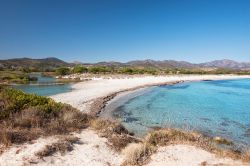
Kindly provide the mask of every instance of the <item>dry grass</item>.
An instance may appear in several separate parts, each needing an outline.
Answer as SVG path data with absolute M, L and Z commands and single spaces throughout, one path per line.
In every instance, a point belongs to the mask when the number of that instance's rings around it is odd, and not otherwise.
M 161 146 L 165 146 L 175 144 L 185 144 L 192 145 L 198 147 L 215 154 L 219 157 L 228 157 L 234 159 L 241 159 L 248 162 L 250 161 L 250 151 L 246 151 L 245 153 L 240 153 L 242 152 L 232 150 L 230 147 L 232 143 L 222 138 L 218 139 L 219 138 L 212 138 L 208 137 L 196 132 L 187 132 L 179 130 L 173 129 L 162 129 L 151 132 L 147 135 L 142 143 L 136 144 L 131 144 L 124 149 L 123 152 L 126 158 L 123 165 L 141 165 L 149 158 L 152 153 L 156 151 L 157 147 Z M 227 148 L 219 148 L 221 144 L 229 146 Z
M 207 166 L 207 161 L 202 161 L 204 162 L 201 162 L 200 166 Z
M 17 129 L 9 127 L 5 127 L 5 125 L 0 132 L 0 143 L 1 143 L 6 146 L 10 146 L 12 143 L 21 144 L 25 142 L 33 140 L 38 138 L 40 134 L 41 135 L 44 133 L 41 130 L 37 129 L 30 130 L 26 129 Z
M 98 118 L 91 120 L 90 124 L 92 128 L 93 128 L 98 131 L 102 131 L 101 132 L 108 135 L 111 134 L 115 133 L 116 134 L 130 134 L 130 135 L 133 133 L 129 133 L 127 129 L 122 125 L 120 123 L 114 122 L 107 120 L 99 118 Z
M 243 153 L 241 156 L 241 159 L 246 162 L 249 162 L 250 164 L 250 149 L 249 149 L 244 152 Z
M 210 151 L 212 151 L 217 148 L 215 148 L 216 143 L 212 138 L 208 137 L 196 132 L 187 132 L 175 129 L 171 129 L 167 128 L 165 129 L 161 129 L 150 133 L 145 137 L 145 141 L 150 144 L 154 146 L 163 146 L 171 144 L 178 144 L 182 143 L 194 145 L 202 148 L 203 149 Z
M 30 108 L 24 110 L 20 113 L 16 113 L 0 124 L 2 130 L 0 132 L 0 143 L 1 143 L 7 146 L 11 145 L 12 143 L 19 144 L 36 139 L 41 136 L 46 136 L 62 134 L 67 134 L 71 132 L 78 131 L 89 126 L 89 121 L 90 117 L 87 115 L 80 112 L 76 110 L 71 107 L 67 106 L 60 111 L 57 115 L 52 115 L 48 117 L 44 115 L 37 109 Z
M 213 140 L 214 141 L 219 144 L 229 145 L 233 145 L 233 142 L 230 141 L 226 139 L 219 137 L 214 137 Z
M 128 165 L 142 165 L 155 150 L 156 148 L 146 143 L 130 143 L 123 151 L 122 149 L 122 153 L 125 157 L 125 162 L 122 164 L 123 166 Z
M 138 142 L 138 139 L 134 137 L 132 133 L 129 133 L 127 129 L 119 123 L 115 122 L 111 122 L 111 121 L 98 118 L 94 119 L 93 119 L 90 124 L 91 127 L 98 131 L 101 136 L 106 137 L 111 144 L 114 149 L 118 151 L 119 151 L 124 148 L 130 143 L 134 142 Z
M 57 142 L 50 145 L 48 145 L 42 150 L 36 153 L 36 157 L 37 155 L 40 159 L 41 158 L 45 157 L 50 156 L 58 152 L 60 152 L 61 155 L 63 155 L 68 152 L 73 150 L 73 148 L 74 144 L 79 143 L 79 138 L 75 137 L 68 136 L 68 137 L 63 138 L 61 139 Z

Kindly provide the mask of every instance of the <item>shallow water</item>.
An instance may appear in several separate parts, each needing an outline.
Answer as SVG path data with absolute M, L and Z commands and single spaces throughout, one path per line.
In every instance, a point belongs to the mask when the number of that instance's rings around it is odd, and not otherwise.
M 197 130 L 211 136 L 220 136 L 226 138 L 235 142 L 239 145 L 250 145 L 250 79 L 243 79 L 239 80 L 231 80 L 215 81 L 197 82 L 185 83 L 168 86 L 152 87 L 140 95 L 133 94 L 131 98 L 127 97 L 127 101 L 121 105 L 117 104 L 117 100 L 112 112 L 112 116 L 121 120 L 126 127 L 137 135 L 142 135 L 156 127 L 170 127 L 179 128 L 187 130 Z
M 72 84 L 56 84 L 56 79 L 52 77 L 47 77 L 43 76 L 39 73 L 34 73 L 29 76 L 34 76 L 38 78 L 38 81 L 33 83 L 21 85 L 18 85 L 12 86 L 18 89 L 25 91 L 23 92 L 38 94 L 36 95 L 49 96 L 54 95 L 60 93 L 68 92 L 72 90 L 71 85 Z

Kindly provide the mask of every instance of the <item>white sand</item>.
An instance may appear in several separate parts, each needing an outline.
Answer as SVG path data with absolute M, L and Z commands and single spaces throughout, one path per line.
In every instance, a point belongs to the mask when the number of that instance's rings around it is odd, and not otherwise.
M 26 144 L 13 146 L 1 155 L 0 156 L 0 166 L 18 166 L 27 165 L 31 163 L 32 162 L 37 162 L 37 158 L 35 157 L 35 153 L 44 148 L 46 145 L 51 144 L 57 141 L 57 139 L 53 137 L 48 137 L 50 138 L 40 138 L 37 140 L 32 144 Z
M 242 163 L 243 162 L 233 160 L 228 158 L 219 158 L 212 154 L 206 151 L 196 147 L 188 145 L 169 145 L 171 146 L 164 147 L 160 147 L 157 152 L 157 153 L 152 155 L 151 157 L 151 161 L 146 165 L 149 166 L 201 166 L 202 163 L 207 166 L 213 166 L 217 165 L 224 166 L 246 166 L 246 164 Z
M 48 166 L 48 165 L 73 166 L 106 166 L 112 165 L 113 166 L 119 166 L 123 160 L 123 157 L 119 154 L 114 152 L 108 145 L 106 138 L 100 138 L 94 131 L 86 129 L 88 130 L 84 130 L 79 134 L 75 134 L 75 136 L 79 137 L 82 144 L 75 144 L 73 151 L 69 152 L 62 156 L 60 153 L 57 153 L 52 156 L 43 158 L 44 159 L 40 159 L 34 154 L 41 150 L 47 145 L 49 145 L 58 140 L 54 137 L 42 138 L 38 139 L 34 144 L 26 144 L 18 146 L 14 146 L 9 149 L 0 156 L 0 166 L 15 166 L 32 165 L 32 164 Z
M 115 79 L 105 79 L 93 80 L 85 82 L 81 82 L 73 85 L 74 90 L 71 92 L 64 93 L 52 96 L 51 97 L 57 101 L 66 103 L 70 104 L 75 107 L 82 111 L 89 112 L 89 108 L 88 107 L 92 100 L 96 98 L 105 96 L 115 92 L 132 88 L 136 88 L 136 87 L 154 84 L 166 83 L 178 81 L 188 81 L 211 80 L 231 79 L 246 78 L 250 78 L 250 76 L 244 76 L 224 75 L 179 75 L 175 76 L 145 76 L 129 78 Z
M 116 153 L 108 146 L 106 138 L 102 138 L 97 135 L 94 131 L 90 130 L 85 130 L 79 134 L 75 135 L 79 137 L 82 144 L 75 144 L 74 149 L 74 150 L 68 153 L 63 156 L 59 154 L 57 154 L 51 157 L 47 157 L 43 159 L 46 161 L 41 161 L 39 165 L 70 165 L 74 166 L 78 165 L 87 166 L 108 166 L 110 165 L 115 166 L 119 166 L 123 160 L 122 156 L 117 153 Z
M 38 159 L 34 154 L 44 148 L 46 146 L 58 140 L 54 137 L 42 138 L 38 139 L 34 144 L 26 144 L 19 146 L 14 146 L 4 152 L 0 157 L 0 166 L 12 166 L 31 165 L 33 161 L 39 165 L 86 165 L 90 166 L 93 165 L 101 166 L 108 165 L 117 166 L 121 164 L 123 160 L 123 156 L 119 153 L 115 153 L 108 145 L 106 138 L 101 138 L 93 131 L 88 129 L 83 131 L 79 134 L 74 134 L 79 137 L 83 144 L 76 144 L 74 150 L 62 156 L 59 154 L 44 158 L 44 160 Z M 161 76 L 156 77 L 152 76 L 124 79 L 107 79 L 93 80 L 91 81 L 78 83 L 73 86 L 74 90 L 70 92 L 56 95 L 51 97 L 55 100 L 70 104 L 82 111 L 88 112 L 88 104 L 94 99 L 100 97 L 105 96 L 118 91 L 141 86 L 159 83 L 164 83 L 183 80 L 184 81 L 213 80 L 224 79 L 249 78 L 249 76 L 218 76 L 210 75 L 208 76 Z M 195 147 L 187 145 L 174 145 L 176 146 L 161 147 L 158 152 L 152 156 L 152 160 L 148 165 L 153 166 L 164 165 L 183 166 L 187 165 L 188 166 L 197 165 L 206 160 L 208 164 L 223 163 L 226 165 L 242 165 L 242 163 L 228 159 L 220 159 L 215 157 L 215 155 Z

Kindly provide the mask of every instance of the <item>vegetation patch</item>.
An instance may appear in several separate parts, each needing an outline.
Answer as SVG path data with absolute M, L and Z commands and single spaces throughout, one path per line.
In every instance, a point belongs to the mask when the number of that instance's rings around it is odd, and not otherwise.
M 224 140 L 222 141 L 218 141 L 214 138 L 208 137 L 196 132 L 187 132 L 179 130 L 174 129 L 170 129 L 162 129 L 153 131 L 146 136 L 143 141 L 138 144 L 133 143 L 128 145 L 122 152 L 125 156 L 125 160 L 123 165 L 142 165 L 149 159 L 150 155 L 157 151 L 157 147 L 162 146 L 166 146 L 174 144 L 187 144 L 199 147 L 205 150 L 213 153 L 221 157 L 229 157 L 235 159 L 241 159 L 245 161 L 250 161 L 250 152 L 248 151 L 244 152 L 236 151 L 231 148 L 220 148 L 220 144 L 231 146 L 232 144 L 228 144 L 229 141 Z
M 0 87 L 0 128 L 1 126 L 0 143 L 1 143 L 7 146 L 13 143 L 17 143 L 18 144 L 35 139 L 43 135 L 46 136 L 60 134 L 66 134 L 74 131 L 78 131 L 89 126 L 90 116 L 81 112 L 74 108 L 69 105 L 58 103 L 51 99 L 52 98 L 43 97 L 31 94 L 27 94 L 19 90 L 8 88 Z
M 130 143 L 135 142 L 139 142 L 140 140 L 134 137 L 133 138 L 133 134 L 128 132 L 128 130 L 123 127 L 120 123 L 115 122 L 111 122 L 111 121 L 98 118 L 97 118 L 91 121 L 91 127 L 98 131 L 102 137 L 106 137 L 111 144 L 114 149 L 118 151 L 122 150 L 124 148 Z
M 40 158 L 47 157 L 52 155 L 58 152 L 62 155 L 66 155 L 64 154 L 66 153 L 73 150 L 73 149 L 74 144 L 79 144 L 80 142 L 79 143 L 79 138 L 70 136 L 68 136 L 64 138 L 59 140 L 59 141 L 50 145 L 46 145 L 46 147 L 42 150 L 36 153 L 35 155 L 39 157 Z
M 156 149 L 155 147 L 150 145 L 145 142 L 143 143 L 132 143 L 127 146 L 123 151 L 122 149 L 122 153 L 125 157 L 125 160 L 123 164 L 122 164 L 123 166 L 128 165 L 143 165 L 144 162 L 149 159 L 149 156 L 156 151 Z
M 35 77 L 30 77 L 27 73 L 20 71 L 0 71 L 0 84 L 8 84 L 12 83 L 21 84 L 26 84 L 32 81 L 37 81 L 37 78 Z

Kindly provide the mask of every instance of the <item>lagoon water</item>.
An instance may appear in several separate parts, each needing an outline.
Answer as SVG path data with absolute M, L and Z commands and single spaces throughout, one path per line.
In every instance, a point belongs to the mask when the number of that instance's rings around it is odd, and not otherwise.
M 239 145 L 250 145 L 250 79 L 242 79 L 238 80 L 208 81 L 184 83 L 168 86 L 153 87 L 148 89 L 143 93 L 130 97 L 126 102 L 121 105 L 116 106 L 112 112 L 112 116 L 121 120 L 124 125 L 131 131 L 138 135 L 142 135 L 153 128 L 158 127 L 167 127 L 180 128 L 186 130 L 197 130 L 211 136 L 219 136 L 226 138 L 235 142 Z
M 43 76 L 39 73 L 34 73 L 29 76 L 34 76 L 38 78 L 38 81 L 34 83 L 21 85 L 15 85 L 14 87 L 18 89 L 25 91 L 23 92 L 38 94 L 36 95 L 49 96 L 54 95 L 60 93 L 68 92 L 72 90 L 71 85 L 69 84 L 57 84 L 56 81 L 58 80 L 54 79 L 56 78 Z

